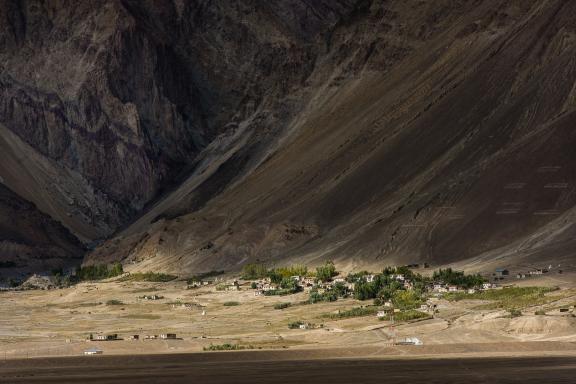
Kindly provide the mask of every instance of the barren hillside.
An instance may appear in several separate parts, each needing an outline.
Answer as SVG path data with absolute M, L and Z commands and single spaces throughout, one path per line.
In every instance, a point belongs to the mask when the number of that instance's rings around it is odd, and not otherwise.
M 22 2 L 3 0 L 0 6 L 0 176 L 5 185 L 58 221 L 84 242 L 105 241 L 86 256 L 87 264 L 120 259 L 137 270 L 156 269 L 182 273 L 220 268 L 235 269 L 248 260 L 315 263 L 330 258 L 347 268 L 398 263 L 428 262 L 433 265 L 453 264 L 475 269 L 519 263 L 565 263 L 573 260 L 576 165 L 574 122 L 576 70 L 576 4 L 564 1 L 445 1 L 235 1 L 102 1 L 99 7 L 88 1 Z

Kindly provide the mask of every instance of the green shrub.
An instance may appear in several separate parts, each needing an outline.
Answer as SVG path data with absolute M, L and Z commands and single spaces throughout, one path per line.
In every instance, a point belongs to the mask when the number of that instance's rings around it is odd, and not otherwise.
M 222 351 L 237 350 L 256 349 L 252 345 L 248 345 L 248 346 L 236 344 L 224 343 L 226 344 L 217 345 L 209 344 L 211 345 L 207 347 L 203 347 L 204 352 L 205 351 Z
M 223 306 L 236 306 L 240 305 L 240 303 L 236 301 L 227 301 L 229 302 L 225 302 L 224 301 Z
M 395 321 L 400 322 L 404 322 L 416 320 L 421 320 L 431 318 L 431 315 L 430 315 L 426 313 L 414 310 L 406 310 L 408 311 L 404 311 L 397 313 L 395 313 L 394 316 Z
M 522 314 L 521 310 L 513 308 L 512 308 L 507 311 L 510 313 L 510 318 L 514 318 L 522 316 Z
M 106 305 L 123 305 L 125 304 L 121 301 L 116 299 L 111 299 L 113 300 L 108 300 L 106 303 Z
M 279 310 L 285 309 L 291 306 L 291 303 L 287 302 L 283 302 L 285 303 L 278 303 L 274 305 L 274 309 Z
M 319 302 L 332 302 L 337 301 L 338 297 L 337 293 L 334 291 L 327 291 L 323 293 L 319 293 L 316 291 L 311 291 L 309 297 L 308 301 L 311 305 L 312 304 Z
M 301 321 L 294 321 L 296 322 L 291 322 L 288 324 L 288 328 L 291 329 L 299 329 L 301 325 L 304 325 L 305 323 Z
M 375 315 L 378 311 L 378 307 L 372 306 L 367 307 L 358 307 L 336 313 L 325 314 L 321 317 L 332 319 L 343 319 L 348 318 L 361 317 Z
M 160 273 L 148 272 L 143 273 L 133 273 L 121 279 L 121 281 L 126 281 L 149 282 L 167 282 L 172 281 L 178 278 L 177 276 L 168 274 Z
M 537 310 L 536 312 L 535 310 L 535 315 L 542 316 L 546 315 L 546 311 L 544 310 Z
M 403 310 L 408 310 L 417 308 L 421 305 L 423 301 L 421 297 L 417 292 L 413 291 L 396 291 L 392 297 L 392 302 L 395 308 Z

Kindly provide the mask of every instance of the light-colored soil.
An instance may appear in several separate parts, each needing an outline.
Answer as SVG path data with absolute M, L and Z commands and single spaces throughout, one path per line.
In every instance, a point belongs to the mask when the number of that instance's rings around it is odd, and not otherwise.
M 334 303 L 299 304 L 307 299 L 306 293 L 280 297 L 255 297 L 252 290 L 246 287 L 237 292 L 218 291 L 212 286 L 187 291 L 185 282 L 153 283 L 108 281 L 97 283 L 84 283 L 68 289 L 42 291 L 0 292 L 0 357 L 9 358 L 45 356 L 77 355 L 95 344 L 107 354 L 136 354 L 198 352 L 210 344 L 235 343 L 260 349 L 283 349 L 312 350 L 321 349 L 370 350 L 401 354 L 406 353 L 390 347 L 393 338 L 418 337 L 425 343 L 424 347 L 416 350 L 432 353 L 454 353 L 454 348 L 470 352 L 487 352 L 474 346 L 483 344 L 506 345 L 529 342 L 576 343 L 576 318 L 570 313 L 559 313 L 558 306 L 576 302 L 576 291 L 569 287 L 552 293 L 551 301 L 543 306 L 524 309 L 522 317 L 512 318 L 504 310 L 478 310 L 479 301 L 467 300 L 457 302 L 439 301 L 439 312 L 433 319 L 395 325 L 372 316 L 336 320 L 326 319 L 321 315 L 372 303 L 343 298 Z M 85 341 L 90 335 L 116 333 L 125 340 L 107 342 Z M 495 347 L 490 350 L 497 354 L 501 350 L 536 351 L 542 348 L 537 343 L 532 345 L 524 344 L 520 347 Z M 294 320 L 312 323 L 323 328 L 303 330 L 290 330 L 287 325 Z M 158 335 L 169 332 L 178 334 L 179 340 L 142 340 L 145 335 Z M 281 302 L 291 302 L 292 306 L 283 310 L 274 310 L 273 305 Z M 150 301 L 139 298 L 154 293 L 163 296 L 162 300 Z M 128 337 L 134 334 L 140 335 L 141 341 L 130 341 Z M 107 305 L 109 300 L 119 300 L 123 305 Z M 547 315 L 534 315 L 536 309 L 546 310 Z M 238 306 L 223 306 L 230 301 L 239 302 Z M 551 350 L 564 349 L 564 347 L 546 345 Z

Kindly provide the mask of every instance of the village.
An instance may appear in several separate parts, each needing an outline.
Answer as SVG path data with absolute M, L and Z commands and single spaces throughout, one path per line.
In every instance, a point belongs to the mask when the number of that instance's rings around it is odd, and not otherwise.
M 448 268 L 435 270 L 423 265 L 384 267 L 380 272 L 356 271 L 340 272 L 331 261 L 312 269 L 302 266 L 271 267 L 261 264 L 248 264 L 239 272 L 211 271 L 187 278 L 151 272 L 122 272 L 114 276 L 101 272 L 98 279 L 82 270 L 79 274 L 91 277 L 69 285 L 59 285 L 53 280 L 37 277 L 20 286 L 1 292 L 13 310 L 1 310 L 0 324 L 5 342 L 0 344 L 6 355 L 18 356 L 26 347 L 14 348 L 27 341 L 20 336 L 34 323 L 13 320 L 25 313 L 28 318 L 43 318 L 42 328 L 28 337 L 35 353 L 83 354 L 87 355 L 229 350 L 316 347 L 332 347 L 350 343 L 408 347 L 454 343 L 451 330 L 460 327 L 466 330 L 470 342 L 494 342 L 498 340 L 520 340 L 573 334 L 576 297 L 572 282 L 573 272 L 570 268 L 543 268 L 533 267 L 531 278 L 518 278 L 516 273 L 500 267 L 483 275 L 466 273 Z M 562 288 L 541 282 L 563 280 L 567 282 Z M 94 268 L 102 271 L 114 268 Z

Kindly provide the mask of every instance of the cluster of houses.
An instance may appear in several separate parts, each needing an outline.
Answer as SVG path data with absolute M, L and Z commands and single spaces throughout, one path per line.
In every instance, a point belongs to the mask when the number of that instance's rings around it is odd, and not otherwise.
M 163 298 L 165 297 L 154 294 L 155 295 L 147 295 L 140 297 L 140 299 L 153 301 L 165 299 Z
M 117 334 L 99 334 L 95 336 L 90 335 L 88 341 L 118 341 L 124 339 L 119 338 Z M 166 334 L 154 335 L 145 335 L 144 338 L 146 340 L 153 340 L 157 339 L 170 340 L 176 340 L 178 336 L 174 333 L 164 333 Z M 136 341 L 140 339 L 140 335 L 136 334 L 128 336 L 128 340 Z
M 203 281 L 195 280 L 197 281 L 192 281 L 188 283 L 187 289 L 189 289 L 200 288 L 200 287 L 209 285 L 211 283 L 208 281 Z
M 319 294 L 331 289 L 337 284 L 342 284 L 349 290 L 354 290 L 354 283 L 349 283 L 343 278 L 339 277 L 335 278 L 331 281 L 326 283 L 317 281 L 315 277 L 299 276 L 293 276 L 291 277 L 303 291 L 308 292 L 314 288 L 318 289 Z M 281 289 L 280 285 L 272 282 L 270 278 L 264 278 L 254 282 L 253 288 L 255 288 L 254 295 L 257 296 L 261 296 L 266 292 L 279 290 Z

